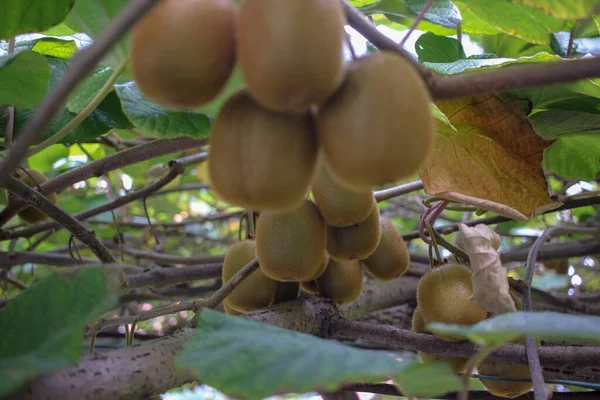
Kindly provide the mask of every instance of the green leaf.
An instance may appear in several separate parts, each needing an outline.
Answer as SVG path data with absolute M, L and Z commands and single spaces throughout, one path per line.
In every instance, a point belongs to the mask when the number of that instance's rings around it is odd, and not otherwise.
M 189 135 L 198 138 L 207 136 L 210 129 L 211 121 L 210 117 L 203 113 L 191 111 L 166 110 L 143 96 L 133 81 L 128 83 L 115 85 L 116 90 L 121 102 L 122 108 L 125 114 L 136 127 L 148 133 L 152 132 L 165 136 Z
M 263 399 L 272 395 L 291 392 L 304 393 L 315 391 L 334 391 L 344 384 L 359 382 L 379 382 L 392 378 L 401 385 L 412 388 L 410 379 L 416 375 L 421 376 L 428 374 L 431 387 L 435 388 L 438 381 L 446 381 L 448 375 L 456 377 L 450 370 L 434 376 L 426 366 L 416 371 L 410 368 L 416 364 L 413 360 L 398 361 L 389 353 L 358 349 L 309 335 L 285 330 L 275 326 L 241 318 L 234 317 L 210 310 L 204 309 L 200 314 L 196 333 L 188 341 L 175 359 L 175 367 L 188 370 L 199 380 L 229 395 L 250 399 Z M 436 395 L 444 393 L 449 385 L 445 384 L 435 389 Z
M 411 366 L 402 371 L 402 381 L 396 383 L 402 393 L 407 394 L 417 394 L 423 398 L 428 398 L 438 396 L 443 393 L 458 392 L 461 388 L 459 380 L 449 364 L 445 362 L 437 361 L 427 361 L 423 363 L 418 363 Z M 432 382 L 432 377 L 435 377 L 435 382 Z
M 102 32 L 119 13 L 128 2 L 127 0 L 78 0 L 66 19 L 67 25 L 78 32 L 84 32 L 94 39 Z M 104 60 L 111 67 L 115 70 L 128 55 L 130 37 L 128 33 L 124 38 L 114 45 L 109 53 Z
M 596 113 L 600 113 L 600 86 L 590 79 L 586 79 L 568 84 L 555 85 L 538 88 L 532 88 L 510 91 L 522 99 L 529 99 L 534 109 L 557 109 Z
M 75 364 L 81 356 L 84 325 L 92 321 L 116 305 L 123 282 L 123 273 L 119 267 L 100 266 L 72 269 L 65 273 L 52 272 L 44 278 L 36 282 L 0 310 L 0 328 L 2 332 L 2 339 L 0 343 L 0 395 L 11 393 L 29 380 L 41 375 Z
M 419 37 L 415 43 L 415 49 L 420 62 L 443 63 L 449 63 L 457 61 L 466 57 L 462 44 L 455 39 L 444 36 L 439 36 L 429 32 L 427 32 Z
M 600 172 L 600 135 L 597 133 L 591 134 L 571 135 L 559 138 L 550 146 L 544 151 L 544 168 L 549 171 L 553 172 L 564 178 L 588 180 L 595 180 Z
M 536 8 L 548 14 L 558 18 L 569 19 L 583 19 L 589 17 L 593 12 L 595 8 L 598 4 L 597 0 L 528 0 L 513 0 L 514 3 L 528 5 Z
M 471 34 L 479 34 L 492 35 L 496 34 L 501 33 L 501 31 L 484 21 L 478 18 L 474 15 L 472 11 L 459 1 L 454 1 L 454 2 L 462 16 L 461 28 L 463 32 Z
M 546 53 L 539 53 L 530 57 L 524 57 L 516 59 L 512 58 L 500 58 L 470 59 L 460 60 L 450 63 L 433 63 L 425 62 L 424 65 L 440 74 L 447 75 L 460 73 L 471 70 L 487 68 L 496 68 L 513 64 L 530 63 L 561 60 L 559 56 L 553 55 Z
M 522 335 L 530 335 L 545 339 L 585 341 L 600 343 L 600 317 L 594 316 L 585 316 L 559 313 L 555 312 L 513 312 L 490 318 L 472 326 L 437 323 L 428 324 L 427 329 L 436 334 L 449 335 L 454 335 L 468 339 L 476 343 L 500 343 L 509 342 Z
M 49 1 L 27 0 L 3 0 L 0 4 L 0 39 L 7 39 L 23 33 L 34 32 L 40 32 L 60 23 L 65 17 L 73 6 L 75 0 L 57 0 Z
M 456 5 L 452 1 L 446 0 L 434 0 L 427 11 L 424 15 L 424 19 L 443 26 L 451 28 L 456 28 L 461 23 L 462 19 L 460 12 Z M 405 6 L 417 16 L 422 10 L 427 2 L 427 0 L 404 0 Z
M 69 154 L 69 149 L 65 146 L 61 144 L 56 144 L 58 145 L 53 145 L 34 155 L 29 157 L 27 161 L 28 161 L 30 167 L 37 170 L 42 171 L 51 171 L 53 168 L 53 164 L 57 161 L 68 156 Z
M 434 118 L 435 118 L 441 121 L 453 130 L 457 132 L 457 130 L 447 117 L 439 108 L 435 103 L 431 103 L 430 105 L 430 109 Z
M 72 92 L 67 101 L 66 106 L 69 111 L 75 113 L 80 113 L 96 95 L 104 85 L 114 72 L 112 68 L 99 64 L 85 80 L 77 86 L 77 88 Z M 120 76 L 117 80 L 118 83 L 125 83 L 128 81 L 124 78 Z
M 74 40 L 66 40 L 48 37 L 37 40 L 31 50 L 40 54 L 66 60 L 70 59 L 78 50 L 77 46 Z
M 542 137 L 548 139 L 553 139 L 569 135 L 586 133 L 590 134 L 594 133 L 599 135 L 597 137 L 600 141 L 600 115 L 582 112 L 563 110 L 550 110 L 538 112 L 530 116 L 529 119 L 536 133 Z
M 0 57 L 0 104 L 14 105 L 17 108 L 27 108 L 32 107 L 40 103 L 45 95 L 48 85 L 50 74 L 50 69 L 44 57 L 36 53 L 28 51 L 24 51 L 14 55 Z
M 490 25 L 508 34 L 516 36 L 533 43 L 542 44 L 549 44 L 547 20 L 540 20 L 540 15 L 532 16 L 530 11 L 507 0 L 461 0 L 470 10 L 476 17 Z

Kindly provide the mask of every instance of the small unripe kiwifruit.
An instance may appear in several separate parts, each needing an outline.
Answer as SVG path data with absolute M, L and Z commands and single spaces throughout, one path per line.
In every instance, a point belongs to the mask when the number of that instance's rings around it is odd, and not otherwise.
M 26 169 L 26 172 L 20 170 L 17 174 L 17 178 L 30 187 L 35 188 L 48 180 L 48 178 L 41 172 L 34 169 Z M 27 223 L 31 224 L 44 221 L 49 217 L 34 207 L 30 206 L 17 213 L 20 219 Z M 52 202 L 52 203 L 57 204 L 57 200 L 56 193 L 44 193 L 44 196 Z M 7 193 L 7 199 L 9 203 L 20 198 L 9 191 Z
M 408 269 L 410 261 L 410 256 L 405 242 L 393 223 L 389 218 L 381 216 L 379 220 L 381 229 L 381 239 L 377 248 L 369 257 L 363 260 L 363 264 L 369 273 L 375 278 L 379 280 L 387 281 L 395 279 L 404 274 Z
M 422 79 L 411 64 L 398 55 L 384 51 L 361 58 L 353 63 L 341 88 L 320 108 L 317 118 L 317 130 L 328 162 L 332 170 L 339 179 L 348 185 L 359 188 L 369 188 L 406 178 L 418 172 L 432 151 L 435 135 L 433 120 L 430 111 L 430 95 Z
M 279 112 L 292 112 L 307 111 L 310 106 L 322 103 L 336 90 L 343 80 L 343 47 L 345 18 L 341 3 L 337 1 L 307 0 L 243 0 L 240 6 L 238 28 L 237 56 L 251 95 L 263 106 Z
M 473 292 L 471 271 L 463 265 L 452 263 L 429 269 L 420 280 L 417 289 L 417 300 L 421 314 L 426 323 L 439 322 L 450 324 L 473 325 L 485 319 L 488 315 L 483 309 L 473 306 L 468 300 Z M 457 337 L 438 335 L 441 339 L 449 341 L 459 341 L 463 339 Z
M 462 373 L 468 361 L 468 359 L 446 356 L 433 355 L 425 353 L 419 351 L 418 354 L 423 361 L 430 360 L 435 360 L 447 362 L 456 373 Z M 421 314 L 418 305 L 414 311 L 412 322 L 412 330 L 417 333 L 430 333 L 426 329 L 426 324 Z
M 133 27 L 131 42 L 131 68 L 134 79 L 142 92 L 157 103 L 166 107 L 191 108 L 205 104 L 212 100 L 220 93 L 232 72 L 235 61 L 235 24 L 237 9 L 232 0 L 161 0 Z
M 531 379 L 530 369 L 528 365 L 509 362 L 483 362 L 477 369 L 478 373 L 484 375 L 491 375 L 517 379 Z M 513 398 L 521 395 L 527 392 L 533 388 L 533 382 L 527 382 L 510 381 L 491 379 L 480 379 L 480 381 L 486 388 L 489 392 L 497 396 L 507 398 Z M 513 343 L 521 344 L 525 344 L 525 338 L 519 338 Z M 539 345 L 539 340 L 536 340 Z
M 319 295 L 325 297 L 332 299 L 336 303 L 342 304 L 351 302 L 355 300 L 360 296 L 363 286 L 363 274 L 360 260 L 339 261 L 330 258 L 326 271 L 316 280 L 316 285 Z
M 266 307 L 272 303 L 276 292 L 277 282 L 267 276 L 258 268 L 236 288 L 232 291 L 226 299 L 230 307 L 241 312 L 245 312 Z M 256 257 L 256 245 L 254 240 L 246 240 L 235 244 L 227 250 L 223 264 L 222 275 L 222 280 L 224 283 L 231 279 L 233 276 Z
M 311 114 L 281 114 L 266 110 L 258 105 L 251 99 L 246 91 L 239 91 L 230 97 L 223 106 L 212 127 L 208 165 L 212 187 L 221 199 L 235 205 L 259 210 L 278 211 L 287 211 L 298 207 L 306 196 L 316 168 L 318 153 L 318 145 Z
M 312 191 L 315 202 L 321 213 L 325 221 L 329 226 L 340 227 L 345 227 L 357 224 L 365 220 L 372 211 L 373 199 L 373 195 L 371 189 L 359 190 L 352 189 L 339 182 L 332 173 L 323 159 L 312 186 Z
M 562 258 L 564 259 L 559 259 L 547 260 L 543 262 L 544 266 L 548 269 L 554 270 L 557 274 L 565 275 L 568 274 L 569 267 L 569 263 L 568 258 Z
M 327 250 L 331 258 L 340 261 L 346 260 L 363 259 L 367 258 L 374 252 L 378 245 L 381 237 L 381 230 L 379 222 L 379 210 L 373 198 L 371 212 L 365 220 L 357 224 L 346 227 L 327 227 Z
M 302 282 L 313 280 L 322 268 L 322 263 L 326 245 L 326 226 L 316 206 L 309 200 L 304 200 L 298 208 L 288 212 L 261 212 L 256 225 L 256 248 L 261 270 L 268 276 L 278 281 L 287 282 L 291 281 Z

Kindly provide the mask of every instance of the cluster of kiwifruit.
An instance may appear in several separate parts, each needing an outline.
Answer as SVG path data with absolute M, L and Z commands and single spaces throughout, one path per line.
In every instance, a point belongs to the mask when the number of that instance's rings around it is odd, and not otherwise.
M 472 273 L 466 266 L 456 263 L 447 263 L 440 266 L 435 267 L 426 272 L 420 280 L 417 289 L 417 306 L 414 312 L 412 322 L 412 331 L 419 333 L 427 333 L 426 325 L 435 322 L 464 325 L 473 325 L 489 317 L 486 311 L 471 304 L 468 299 L 473 294 Z M 485 361 L 477 368 L 480 375 L 491 375 L 519 379 L 530 379 L 529 366 L 514 363 Z M 526 382 L 485 379 L 479 379 L 489 392 L 497 396 L 511 398 L 516 397 L 532 389 L 532 383 Z M 419 352 L 420 357 L 424 360 L 438 360 L 447 362 L 456 373 L 467 372 L 464 369 L 468 360 L 461 358 L 446 356 L 438 356 Z M 436 335 L 441 339 L 447 341 L 459 341 L 461 338 L 445 335 Z M 512 297 L 518 310 L 522 310 L 522 305 L 518 297 L 511 292 Z M 524 338 L 518 338 L 515 343 L 524 344 Z
M 345 64 L 343 53 L 345 16 L 342 5 L 338 0 L 242 0 L 239 8 L 230 0 L 166 0 L 158 3 L 134 28 L 132 34 L 132 73 L 142 92 L 163 106 L 186 108 L 198 107 L 212 101 L 223 90 L 237 62 L 246 81 L 246 87 L 230 96 L 221 108 L 212 125 L 208 166 L 212 188 L 221 199 L 235 205 L 262 211 L 289 211 L 300 207 L 313 181 L 321 150 L 337 179 L 348 187 L 361 190 L 403 179 L 417 172 L 428 156 L 433 145 L 434 129 L 429 107 L 430 96 L 420 76 L 408 61 L 390 52 L 378 52 Z
M 29 168 L 25 169 L 17 170 L 15 177 L 30 187 L 37 188 L 49 179 L 41 172 L 34 169 Z M 32 224 L 46 220 L 48 217 L 40 211 L 32 206 L 29 206 L 20 211 L 18 215 L 23 222 L 27 224 Z M 9 191 L 7 191 L 7 195 L 8 205 L 15 202 L 19 197 Z M 44 193 L 45 197 L 55 204 L 57 203 L 57 198 L 56 193 Z
M 305 292 L 329 298 L 337 304 L 352 302 L 358 298 L 363 288 L 363 266 L 375 279 L 387 281 L 397 278 L 405 273 L 409 265 L 409 254 L 405 242 L 389 218 L 381 216 L 372 192 L 368 190 L 359 192 L 348 189 L 336 180 L 325 164 L 321 164 L 312 191 L 314 200 L 304 199 L 300 206 L 287 212 L 275 211 L 262 211 L 256 223 L 255 239 L 248 239 L 231 247 L 225 258 L 222 277 L 224 283 L 255 257 L 259 260 L 259 269 L 237 287 L 225 301 L 226 311 L 231 314 L 242 313 L 272 305 L 277 286 L 286 282 L 298 282 Z

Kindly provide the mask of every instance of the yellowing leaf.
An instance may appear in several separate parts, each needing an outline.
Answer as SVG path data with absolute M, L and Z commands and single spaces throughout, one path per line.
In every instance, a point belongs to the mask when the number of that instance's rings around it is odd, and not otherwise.
M 440 111 L 449 118 L 454 130 L 441 121 L 436 128 L 438 134 L 433 154 L 420 173 L 426 193 L 469 204 L 515 219 L 526 220 L 539 213 L 558 207 L 561 203 L 552 202 L 548 194 L 547 185 L 541 165 L 544 149 L 553 143 L 537 136 L 521 110 L 517 99 L 507 104 L 494 95 L 440 101 L 436 103 Z

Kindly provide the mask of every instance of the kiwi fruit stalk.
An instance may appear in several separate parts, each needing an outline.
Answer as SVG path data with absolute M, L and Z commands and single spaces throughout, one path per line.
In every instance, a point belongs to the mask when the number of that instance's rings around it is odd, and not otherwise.
M 397 278 L 404 274 L 408 269 L 410 261 L 410 256 L 405 241 L 399 233 L 394 224 L 389 218 L 381 216 L 379 219 L 381 230 L 381 239 L 375 251 L 367 258 L 363 260 L 363 264 L 367 271 L 376 279 L 384 281 L 389 281 Z
M 21 170 L 18 172 L 16 178 L 20 180 L 27 185 L 33 188 L 35 188 L 48 180 L 48 178 L 41 172 L 34 169 L 26 169 L 25 171 Z M 18 213 L 18 215 L 23 222 L 30 224 L 45 221 L 48 217 L 43 213 L 34 207 L 29 206 Z M 44 193 L 44 196 L 54 204 L 57 204 L 57 198 L 56 193 Z M 9 191 L 7 193 L 7 199 L 9 204 L 20 198 Z
M 131 37 L 131 71 L 135 81 L 143 93 L 157 103 L 165 107 L 176 108 L 193 108 L 210 102 L 221 92 L 232 72 L 235 62 L 235 24 L 237 9 L 232 0 L 161 0 L 133 27 Z
M 468 360 L 463 358 L 444 356 L 433 355 L 421 352 L 417 352 L 423 361 L 430 360 L 435 360 L 440 361 L 447 362 L 456 373 L 460 373 L 463 372 Z M 421 314 L 418 305 L 414 311 L 412 322 L 412 330 L 417 333 L 429 333 L 426 329 L 426 324 Z
M 473 325 L 485 319 L 488 315 L 483 309 L 473 306 L 468 300 L 473 292 L 471 271 L 462 264 L 448 263 L 441 266 L 433 268 L 426 272 L 420 280 L 417 287 L 417 302 L 422 316 L 426 323 L 439 322 L 450 324 Z M 448 341 L 459 341 L 463 339 L 451 336 L 437 335 L 442 339 Z
M 238 27 L 237 57 L 251 95 L 263 106 L 278 112 L 303 112 L 308 110 L 311 105 L 318 105 L 324 101 L 336 90 L 343 80 L 343 48 L 345 16 L 341 3 L 337 1 L 307 0 L 243 0 L 240 5 Z
M 317 208 L 312 201 L 305 199 L 298 208 L 288 212 L 274 212 L 266 211 L 261 213 L 256 224 L 256 242 L 257 256 L 262 272 L 271 278 L 283 282 L 303 282 L 314 280 L 322 269 L 323 256 L 326 245 L 326 226 Z
M 239 312 L 246 312 L 266 307 L 272 304 L 276 291 L 277 285 L 276 281 L 266 276 L 260 268 L 255 271 L 230 293 L 226 299 L 229 306 Z M 227 252 L 223 263 L 222 276 L 222 280 L 224 283 L 228 281 L 246 265 L 256 257 L 256 244 L 254 240 L 248 239 L 233 245 Z
M 381 230 L 379 222 L 379 210 L 373 197 L 371 212 L 365 220 L 357 224 L 347 227 L 327 227 L 327 250 L 331 258 L 339 261 L 359 259 L 364 259 L 370 256 L 376 249 L 380 241 L 381 235 Z
M 360 296 L 363 286 L 363 274 L 362 267 L 359 260 L 339 261 L 330 259 L 326 270 L 315 282 L 319 295 L 325 297 L 332 299 L 336 303 L 340 304 L 352 302 Z
M 350 186 L 365 189 L 397 181 L 416 174 L 432 152 L 435 135 L 433 118 L 430 112 L 430 95 L 419 74 L 408 61 L 390 52 L 382 51 L 356 60 L 349 68 L 343 86 L 320 108 L 317 118 L 317 128 L 326 158 L 332 170 L 339 180 Z
M 212 126 L 208 164 L 210 179 L 213 189 L 221 199 L 234 205 L 258 210 L 277 211 L 289 211 L 299 206 L 307 194 L 315 172 L 319 150 L 311 114 L 287 114 L 275 113 L 261 107 L 255 103 L 244 89 L 231 96 L 222 107 Z
M 326 162 L 322 161 L 312 186 L 312 191 L 315 202 L 321 213 L 325 221 L 329 226 L 340 227 L 345 227 L 357 224 L 363 221 L 368 217 L 372 210 L 373 200 L 373 195 L 371 189 L 363 190 L 355 190 L 348 187 L 339 182 L 332 173 Z

